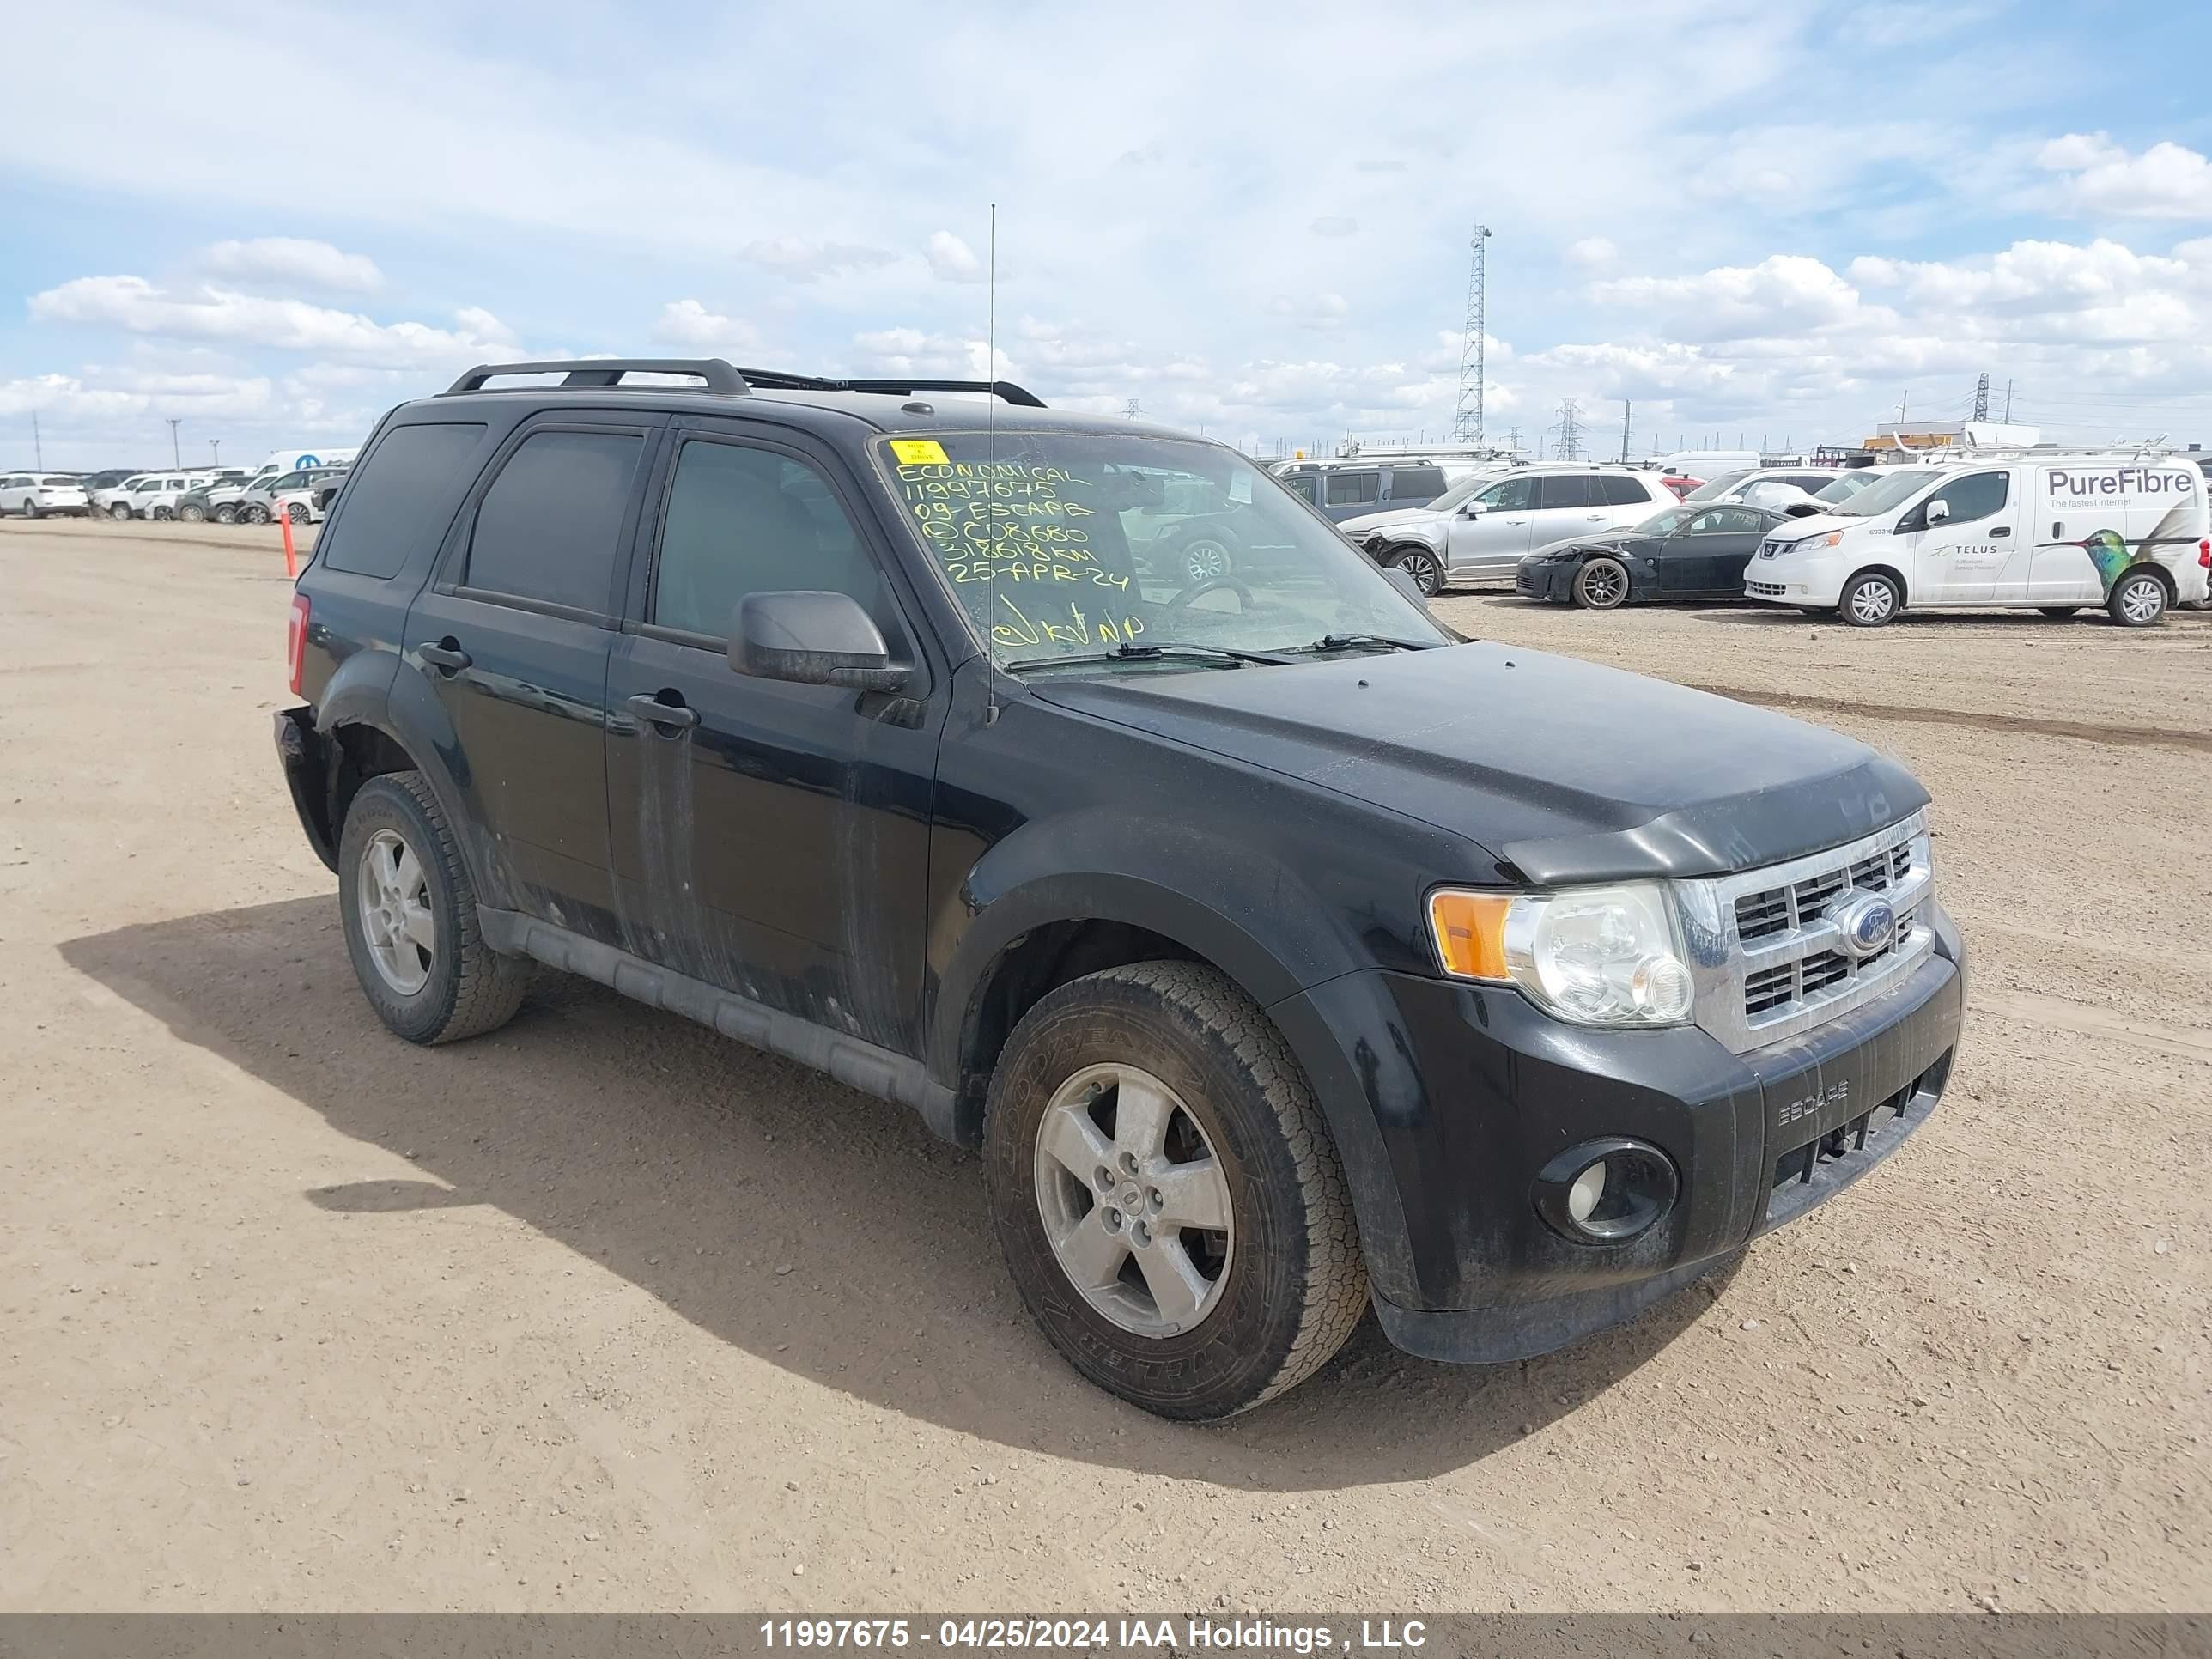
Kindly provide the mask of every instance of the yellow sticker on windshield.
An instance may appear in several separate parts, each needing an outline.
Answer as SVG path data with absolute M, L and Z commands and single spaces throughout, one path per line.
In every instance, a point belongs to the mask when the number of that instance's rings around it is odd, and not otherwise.
M 934 440 L 906 440 L 894 439 L 890 441 L 890 447 L 898 463 L 902 465 L 948 465 L 948 458 L 941 444 Z

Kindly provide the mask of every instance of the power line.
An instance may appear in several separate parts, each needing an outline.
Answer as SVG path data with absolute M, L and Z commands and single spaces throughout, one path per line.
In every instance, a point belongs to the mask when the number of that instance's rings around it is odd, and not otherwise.
M 1453 430 L 1455 441 L 1480 444 L 1485 437 L 1484 408 L 1486 373 L 1486 242 L 1492 234 L 1488 227 L 1478 224 L 1471 241 L 1471 269 L 1463 334 L 1462 362 Z

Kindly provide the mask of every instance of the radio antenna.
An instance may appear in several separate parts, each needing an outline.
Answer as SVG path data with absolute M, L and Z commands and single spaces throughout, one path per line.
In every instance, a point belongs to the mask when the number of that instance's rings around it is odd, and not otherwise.
M 986 374 L 987 453 L 995 463 L 995 409 L 998 399 L 995 388 L 995 202 L 989 204 L 987 280 L 987 371 Z M 986 726 L 994 725 L 1000 713 L 996 698 L 996 665 L 989 661 L 990 628 L 986 624 L 986 678 L 987 696 Z M 995 535 L 995 503 L 987 495 L 987 528 Z

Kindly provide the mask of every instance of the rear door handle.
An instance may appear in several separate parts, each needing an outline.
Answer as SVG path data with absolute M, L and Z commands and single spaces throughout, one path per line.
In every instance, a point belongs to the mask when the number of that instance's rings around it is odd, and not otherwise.
M 1606 520 L 1607 515 L 1601 513 L 1593 513 L 1586 515 L 1587 521 L 1593 522 L 1602 522 Z
M 416 653 L 422 660 L 434 665 L 449 676 L 469 667 L 473 660 L 469 653 L 457 646 L 449 647 L 436 641 L 422 643 L 416 648 Z
M 627 698 L 627 706 L 644 720 L 656 726 L 681 731 L 698 725 L 700 716 L 696 710 L 683 703 L 667 703 L 651 694 L 639 694 Z

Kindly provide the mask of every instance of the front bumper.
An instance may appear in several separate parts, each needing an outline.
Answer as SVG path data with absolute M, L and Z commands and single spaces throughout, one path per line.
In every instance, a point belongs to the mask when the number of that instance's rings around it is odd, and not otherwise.
M 1520 597 L 1543 599 L 1564 599 L 1571 597 L 1573 573 L 1578 567 L 1565 563 L 1524 562 L 1516 568 L 1516 591 Z
M 1491 1363 L 1530 1358 L 1626 1320 L 1830 1196 L 1894 1152 L 1933 1111 L 1948 1080 L 1964 1013 L 1964 955 L 1955 929 L 1938 911 L 1936 949 L 1894 990 L 1799 1037 L 1737 1055 L 1697 1027 L 1646 1032 L 1590 1030 L 1550 1019 L 1512 991 L 1377 971 L 1344 975 L 1276 1006 L 1275 1016 L 1298 1050 L 1345 1146 L 1381 1323 L 1398 1346 L 1426 1358 Z M 1626 1136 L 1659 1148 L 1674 1165 L 1680 1192 L 1667 1214 L 1634 1238 L 1615 1245 L 1569 1241 L 1537 1214 L 1532 1188 L 1537 1171 L 1565 1149 L 1607 1136 Z

